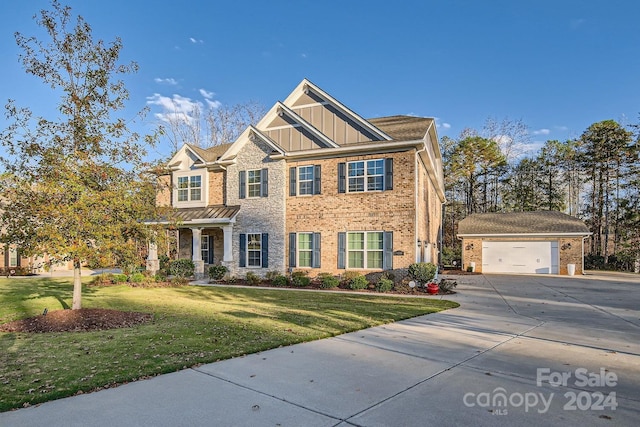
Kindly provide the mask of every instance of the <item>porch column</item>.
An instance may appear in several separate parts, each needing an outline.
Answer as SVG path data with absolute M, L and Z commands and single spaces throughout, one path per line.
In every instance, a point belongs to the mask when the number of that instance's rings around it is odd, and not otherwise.
M 204 278 L 204 261 L 202 260 L 201 243 L 201 238 L 202 228 L 192 228 L 192 260 L 195 266 L 195 278 L 198 280 Z
M 159 262 L 157 252 L 157 243 L 150 241 L 148 244 L 148 254 L 146 264 L 146 270 L 152 274 L 156 274 L 159 269 Z
M 232 250 L 232 235 L 233 225 L 226 225 L 222 227 L 223 231 L 223 243 L 224 247 L 223 262 L 229 262 L 233 261 Z

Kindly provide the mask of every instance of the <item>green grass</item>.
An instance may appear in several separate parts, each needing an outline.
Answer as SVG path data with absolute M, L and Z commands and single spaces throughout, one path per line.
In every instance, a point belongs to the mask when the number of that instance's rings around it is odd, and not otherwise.
M 153 313 L 153 322 L 135 327 L 92 332 L 44 333 L 0 333 L 0 411 L 39 403 L 181 369 L 300 342 L 315 340 L 398 320 L 457 307 L 458 303 L 426 298 L 383 297 L 376 295 L 346 294 L 225 287 L 133 288 L 124 285 L 104 288 L 83 287 L 83 308 L 104 308 Z M 69 279 L 0 279 L 0 323 L 42 314 L 45 307 L 50 311 L 71 306 L 72 286 Z

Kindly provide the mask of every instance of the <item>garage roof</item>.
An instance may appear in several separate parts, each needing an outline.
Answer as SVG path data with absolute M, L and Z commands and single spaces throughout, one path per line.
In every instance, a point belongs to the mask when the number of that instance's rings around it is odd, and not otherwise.
M 589 230 L 583 221 L 579 219 L 560 212 L 550 211 L 536 211 L 532 212 L 496 213 L 472 214 L 459 222 L 458 236 L 502 235 L 527 234 L 577 234 L 590 235 Z

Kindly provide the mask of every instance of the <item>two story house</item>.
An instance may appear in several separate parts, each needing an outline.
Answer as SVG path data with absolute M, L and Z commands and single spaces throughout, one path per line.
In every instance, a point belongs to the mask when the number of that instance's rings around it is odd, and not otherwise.
M 250 271 L 263 276 L 269 271 L 283 272 L 305 269 L 313 276 L 321 272 L 338 274 L 347 270 L 366 272 L 405 268 L 415 262 L 437 262 L 441 229 L 441 209 L 445 201 L 442 163 L 435 123 L 432 118 L 398 116 L 364 119 L 306 78 L 281 102 L 277 102 L 255 126 L 250 126 L 232 143 L 205 149 L 186 144 L 168 162 L 165 173 L 158 178 L 165 185 L 156 198 L 159 204 L 174 206 L 177 219 L 176 257 L 194 260 L 197 276 L 203 276 L 208 265 L 222 264 L 228 267 L 232 275 L 242 277 Z M 157 249 L 151 245 L 148 260 L 148 270 L 158 270 Z

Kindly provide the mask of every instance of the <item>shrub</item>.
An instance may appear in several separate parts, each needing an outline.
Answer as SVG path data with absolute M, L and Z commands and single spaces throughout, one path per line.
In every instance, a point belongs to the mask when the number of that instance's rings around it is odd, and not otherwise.
M 193 277 L 195 270 L 195 266 L 192 260 L 184 258 L 171 261 L 169 268 L 171 274 L 177 278 L 182 278 Z
M 457 287 L 457 282 L 454 280 L 446 279 L 442 279 L 439 284 L 439 286 L 440 290 L 444 292 L 448 292 L 452 291 L 453 288 Z
M 341 279 L 342 283 L 348 286 L 351 281 L 355 278 L 362 275 L 359 272 L 351 270 L 347 270 L 349 271 L 345 271 L 341 276 Z
M 260 283 L 261 282 L 261 278 L 255 273 L 251 272 L 247 272 L 245 278 L 246 282 L 250 285 L 256 285 Z
M 283 275 L 278 271 L 272 270 L 274 271 L 268 271 L 265 275 L 265 279 L 271 281 L 273 281 L 276 277 L 281 276 Z
M 414 263 L 409 266 L 408 273 L 411 278 L 416 281 L 423 285 L 427 283 L 432 281 L 437 271 L 437 266 L 432 263 L 426 263 L 422 262 L 420 263 Z
M 90 281 L 89 285 L 92 286 L 108 286 L 113 284 L 114 282 L 114 275 L 111 273 L 107 273 L 105 274 L 100 274 L 96 276 Z
M 305 287 L 309 285 L 311 281 L 306 271 L 296 271 L 291 274 L 291 281 L 294 286 L 299 287 Z
M 283 287 L 288 285 L 289 281 L 287 277 L 281 274 L 280 274 L 275 277 L 274 276 L 271 280 L 272 285 L 275 286 Z
M 128 276 L 125 274 L 117 274 L 113 275 L 113 281 L 116 283 L 123 283 L 128 281 Z
M 140 283 L 144 281 L 145 281 L 145 275 L 141 273 L 134 273 L 129 277 L 129 281 L 132 283 Z
M 212 280 L 221 280 L 228 272 L 229 271 L 227 267 L 222 265 L 211 265 L 208 270 L 209 278 Z
M 368 284 L 366 277 L 360 274 L 359 275 L 355 277 L 349 282 L 348 287 L 353 290 L 359 290 L 367 288 Z
M 340 284 L 340 280 L 336 277 L 329 273 L 321 273 L 317 276 L 320 281 L 320 287 L 326 289 L 336 288 Z
M 394 284 L 393 280 L 385 278 L 381 278 L 376 284 L 375 287 L 376 291 L 381 292 L 388 292 L 392 290 L 394 286 Z

